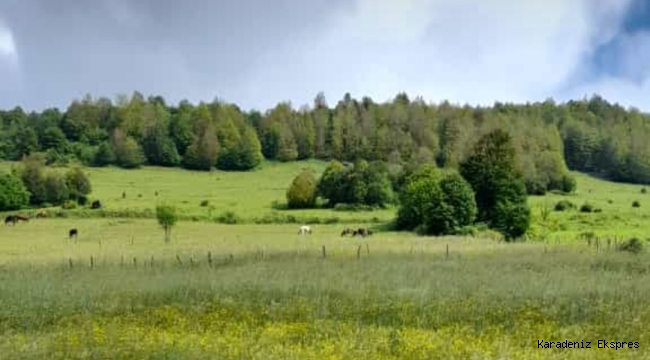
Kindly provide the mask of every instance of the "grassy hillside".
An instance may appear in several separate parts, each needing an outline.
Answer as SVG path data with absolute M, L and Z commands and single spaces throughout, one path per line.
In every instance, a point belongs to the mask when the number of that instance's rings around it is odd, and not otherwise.
M 124 170 L 116 168 L 86 168 L 93 185 L 92 198 L 101 200 L 107 213 L 85 210 L 67 212 L 68 216 L 75 217 L 107 215 L 121 217 L 152 217 L 155 206 L 158 202 L 169 202 L 179 207 L 185 220 L 218 221 L 229 211 L 233 212 L 241 223 L 285 223 L 292 217 L 296 223 L 307 222 L 360 224 L 370 222 L 381 224 L 390 222 L 395 217 L 395 209 L 353 212 L 337 211 L 327 209 L 305 210 L 275 210 L 273 203 L 284 204 L 286 190 L 295 176 L 304 168 L 310 167 L 320 174 L 327 164 L 321 161 L 307 161 L 285 163 L 266 162 L 259 170 L 248 172 L 196 172 L 170 168 L 148 167 L 138 170 Z M 578 189 L 575 194 L 567 195 L 550 194 L 530 197 L 530 202 L 533 212 L 533 226 L 530 232 L 531 239 L 555 242 L 575 240 L 585 233 L 592 232 L 597 236 L 607 238 L 647 237 L 650 231 L 650 193 L 641 193 L 644 186 L 616 183 L 599 179 L 580 173 L 573 173 L 577 180 Z M 568 200 L 576 206 L 575 210 L 563 212 L 553 211 L 554 205 L 560 200 Z M 585 202 L 602 211 L 597 213 L 582 213 L 578 210 Z M 542 217 L 543 209 L 551 210 L 546 219 Z M 632 208 L 633 201 L 639 201 L 640 207 Z M 3 163 L 2 167 L 8 169 L 11 163 Z M 201 206 L 202 202 L 208 200 L 208 206 Z M 127 198 L 121 198 L 124 191 Z
M 561 195 L 549 194 L 545 196 L 530 197 L 530 203 L 533 208 L 533 228 L 530 235 L 534 238 L 557 242 L 579 238 L 582 234 L 592 232 L 597 236 L 604 238 L 618 239 L 634 237 L 646 239 L 650 233 L 650 192 L 643 193 L 644 186 L 638 185 L 615 183 L 599 179 L 580 173 L 574 173 L 579 187 L 574 195 Z M 575 204 L 577 209 L 571 211 L 561 212 L 553 211 L 554 206 L 561 200 L 567 200 Z M 601 212 L 589 213 L 580 213 L 579 208 L 586 203 L 591 204 L 596 210 L 600 208 Z M 550 208 L 551 212 L 545 221 L 542 217 L 543 208 Z M 637 208 L 632 206 L 634 201 L 638 201 L 641 206 Z

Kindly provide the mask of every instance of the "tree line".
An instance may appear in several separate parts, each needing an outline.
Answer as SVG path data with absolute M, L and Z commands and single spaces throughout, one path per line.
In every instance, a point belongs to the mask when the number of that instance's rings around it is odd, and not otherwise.
M 0 173 L 0 211 L 9 211 L 22 209 L 28 206 L 38 207 L 62 206 L 66 208 L 73 208 L 79 205 L 88 205 L 88 196 L 92 190 L 91 182 L 85 173 L 78 167 L 73 167 L 63 173 L 54 169 L 47 169 L 43 158 L 36 153 L 24 159 L 18 167 L 14 167 L 10 172 Z
M 169 105 L 162 96 L 146 97 L 136 91 L 130 97 L 120 96 L 115 100 L 88 96 L 73 101 L 64 111 L 54 108 L 28 113 L 19 107 L 0 112 L 0 159 L 17 160 L 37 152 L 45 153 L 47 164 L 56 164 L 77 161 L 90 166 L 116 165 L 126 168 L 136 168 L 142 165 L 177 166 L 199 170 L 251 170 L 263 160 L 289 161 L 313 158 L 349 162 L 360 160 L 385 162 L 392 166 L 416 167 L 423 164 L 432 164 L 444 168 L 457 168 L 481 137 L 495 129 L 503 129 L 512 136 L 518 167 L 524 175 L 527 193 L 541 194 L 550 190 L 568 190 L 576 185 L 567 174 L 568 169 L 592 173 L 617 181 L 650 183 L 650 135 L 649 115 L 608 102 L 598 96 L 586 99 L 558 104 L 551 100 L 536 103 L 518 104 L 496 103 L 490 107 L 452 105 L 448 102 L 429 104 L 420 99 L 411 100 L 406 94 L 398 94 L 393 100 L 379 103 L 367 97 L 357 100 L 347 94 L 333 106 L 329 106 L 322 94 L 317 95 L 312 105 L 296 109 L 286 101 L 264 112 L 241 110 L 238 106 L 218 100 L 198 104 L 182 101 L 177 105 Z
M 507 132 L 497 129 L 481 137 L 474 146 L 469 156 L 460 163 L 459 170 L 451 169 L 442 170 L 430 164 L 423 164 L 416 168 L 405 168 L 393 175 L 381 160 L 369 164 L 364 159 L 348 166 L 333 160 L 318 179 L 312 170 L 306 168 L 293 180 L 286 193 L 287 206 L 291 208 L 342 207 L 346 210 L 362 207 L 383 207 L 392 203 L 399 205 L 395 227 L 402 230 L 414 230 L 420 233 L 436 235 L 451 234 L 461 234 L 472 231 L 477 223 L 499 231 L 509 241 L 525 234 L 530 225 L 530 210 L 528 206 L 524 177 L 517 165 L 516 154 L 512 138 Z

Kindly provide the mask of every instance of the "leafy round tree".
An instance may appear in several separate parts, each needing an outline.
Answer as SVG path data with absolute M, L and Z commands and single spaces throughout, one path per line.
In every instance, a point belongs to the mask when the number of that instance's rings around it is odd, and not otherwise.
M 108 141 L 103 141 L 99 146 L 93 160 L 93 165 L 96 166 L 101 167 L 109 165 L 115 163 L 116 159 L 114 152 L 110 145 Z
M 500 232 L 505 236 L 506 240 L 512 240 L 520 237 L 524 235 L 530 226 L 530 208 L 524 203 L 519 202 L 499 201 L 495 208 L 495 218 L 492 223 L 493 228 Z
M 317 180 L 312 170 L 303 170 L 293 181 L 286 194 L 287 201 L 289 208 L 295 209 L 304 208 L 314 208 L 316 198 Z
M 27 189 L 21 180 L 12 174 L 5 173 L 0 175 L 0 211 L 6 211 L 17 210 L 24 207 L 29 204 L 30 195 Z
M 87 196 L 92 190 L 90 181 L 84 172 L 80 168 L 76 167 L 69 170 L 66 174 L 66 183 L 71 195 L 69 196 L 78 201 L 79 198 Z
M 332 161 L 325 170 L 320 179 L 317 189 L 318 194 L 323 198 L 328 200 L 328 205 L 333 206 L 339 203 L 345 203 L 345 174 L 346 170 L 342 163 L 338 161 Z
M 165 204 L 156 206 L 156 215 L 159 225 L 163 228 L 165 236 L 165 242 L 169 242 L 170 240 L 171 231 L 178 219 L 177 212 L 176 208 L 170 205 L 163 205 Z
M 472 153 L 460 166 L 461 175 L 466 179 L 473 188 L 478 209 L 478 219 L 487 222 L 489 226 L 503 232 L 507 239 L 511 239 L 525 233 L 530 222 L 530 211 L 523 211 L 528 208 L 525 185 L 522 175 L 516 166 L 516 152 L 509 134 L 501 130 L 496 130 L 482 137 L 475 146 Z M 505 213 L 510 214 L 509 209 L 517 209 L 521 211 L 518 216 L 509 216 L 503 217 Z M 517 222 L 512 224 L 504 223 L 509 221 Z M 500 204 L 498 210 L 496 204 Z
M 473 224 L 476 214 L 476 205 L 473 192 L 469 184 L 456 173 L 441 175 L 435 168 L 427 166 L 411 175 L 407 181 L 405 187 L 400 194 L 400 207 L 398 211 L 397 226 L 403 229 L 418 229 L 423 233 L 436 235 L 457 233 L 462 227 Z
M 46 200 L 45 181 L 45 175 L 43 170 L 44 166 L 44 160 L 36 156 L 31 156 L 24 160 L 22 169 L 20 173 L 21 179 L 30 194 L 30 203 L 34 205 L 42 204 Z
M 470 225 L 475 221 L 477 213 L 477 207 L 474 193 L 468 182 L 457 173 L 453 172 L 444 176 L 440 182 L 440 186 L 442 193 L 444 203 L 449 209 L 451 213 L 449 219 L 449 227 L 442 229 L 443 233 L 450 233 L 458 231 L 462 227 Z
M 44 187 L 45 185 L 46 198 L 47 202 L 54 205 L 58 205 L 62 204 L 69 199 L 70 195 L 70 191 L 67 183 L 65 178 L 59 173 L 53 171 L 48 174 L 45 180 Z

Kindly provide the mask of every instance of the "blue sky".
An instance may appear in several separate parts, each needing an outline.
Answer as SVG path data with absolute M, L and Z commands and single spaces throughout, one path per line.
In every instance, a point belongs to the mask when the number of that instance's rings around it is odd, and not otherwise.
M 182 99 L 209 101 L 217 97 L 251 108 L 267 109 L 280 101 L 290 101 L 296 106 L 310 103 L 321 90 L 332 104 L 346 92 L 383 101 L 402 91 L 435 103 L 446 99 L 456 103 L 490 104 L 495 101 L 510 102 L 540 101 L 550 97 L 560 100 L 580 98 L 597 93 L 612 101 L 650 111 L 650 5 L 648 0 L 245 0 L 236 1 L 188 0 L 101 0 L 80 2 L 75 0 L 1 0 L 0 5 L 0 108 L 20 105 L 30 110 L 53 106 L 63 107 L 87 93 L 109 97 L 138 90 L 146 94 L 161 94 L 174 103 Z

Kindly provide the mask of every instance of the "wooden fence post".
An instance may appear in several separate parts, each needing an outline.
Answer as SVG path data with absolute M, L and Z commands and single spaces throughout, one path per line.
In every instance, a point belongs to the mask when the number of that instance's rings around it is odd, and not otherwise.
M 94 260 L 93 256 L 90 256 L 90 268 L 93 269 L 94 267 Z
M 73 267 L 73 262 L 71 258 L 69 258 L 69 268 L 72 269 Z
M 450 245 L 446 244 L 446 259 L 449 259 L 449 246 Z
M 324 244 L 322 247 L 322 258 L 325 259 L 326 257 L 326 248 Z
M 208 251 L 207 256 L 207 260 L 210 268 L 211 266 L 212 268 L 212 256 L 210 251 Z
M 365 244 L 366 246 L 367 255 L 371 254 L 370 253 L 369 247 L 368 243 Z
M 361 259 L 360 258 L 361 250 L 361 245 L 358 245 L 357 250 L 357 260 Z
M 177 253 L 176 258 L 178 263 L 181 267 L 183 265 L 182 261 L 179 255 Z
M 137 260 L 135 256 L 133 258 L 133 262 L 134 268 L 137 268 Z
M 151 269 L 152 268 L 154 267 L 154 257 L 152 254 L 150 262 Z

